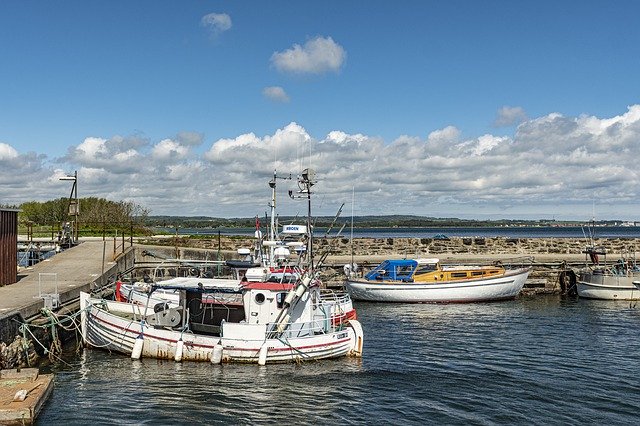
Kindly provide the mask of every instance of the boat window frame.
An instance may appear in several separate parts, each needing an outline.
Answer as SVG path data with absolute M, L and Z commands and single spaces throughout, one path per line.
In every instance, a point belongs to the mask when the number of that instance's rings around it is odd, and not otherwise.
M 267 299 L 265 294 L 261 292 L 257 292 L 254 296 L 254 302 L 259 305 L 261 305 L 265 303 L 266 299 Z M 261 300 L 258 300 L 259 296 L 261 296 Z

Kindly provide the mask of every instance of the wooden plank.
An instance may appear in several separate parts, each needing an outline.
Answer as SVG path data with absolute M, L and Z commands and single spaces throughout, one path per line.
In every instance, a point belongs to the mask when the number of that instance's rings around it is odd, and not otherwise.
M 53 388 L 54 378 L 53 374 L 39 374 L 34 378 L 34 369 L 23 369 L 21 370 L 3 370 L 0 379 L 0 424 L 5 425 L 12 425 L 33 424 L 37 416 L 50 395 Z M 22 400 L 16 400 L 16 394 L 20 391 L 26 391 L 26 397 Z

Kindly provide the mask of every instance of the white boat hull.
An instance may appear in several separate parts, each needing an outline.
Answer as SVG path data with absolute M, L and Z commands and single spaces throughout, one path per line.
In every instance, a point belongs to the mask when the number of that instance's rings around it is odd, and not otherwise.
M 335 331 L 302 337 L 290 336 L 266 339 L 264 333 L 260 336 L 256 332 L 257 324 L 233 324 L 233 330 L 238 330 L 237 337 L 230 333 L 222 337 L 202 335 L 163 328 L 155 328 L 138 319 L 154 311 L 141 305 L 90 298 L 88 294 L 81 292 L 81 328 L 83 340 L 86 345 L 129 355 L 133 354 L 137 339 L 143 338 L 141 357 L 164 359 L 175 359 L 178 351 L 178 341 L 183 340 L 181 360 L 202 361 L 212 361 L 215 345 L 221 345 L 222 351 L 221 362 L 233 362 L 258 363 L 261 349 L 266 346 L 266 363 L 283 362 L 295 362 L 347 356 L 360 356 L 362 352 L 362 330 L 358 322 L 354 320 L 349 326 L 336 327 Z
M 640 300 L 640 289 L 632 282 L 640 280 L 638 276 L 630 276 L 605 274 L 581 273 L 578 278 L 577 283 L 577 292 L 579 297 L 592 299 L 611 300 Z
M 524 285 L 530 269 L 524 268 L 515 270 L 509 270 L 503 275 L 496 277 L 434 283 L 407 283 L 383 281 L 370 281 L 362 279 L 347 279 L 346 284 L 347 289 L 351 296 L 355 300 L 379 302 L 432 303 L 458 303 L 488 301 L 512 299 L 518 295 Z

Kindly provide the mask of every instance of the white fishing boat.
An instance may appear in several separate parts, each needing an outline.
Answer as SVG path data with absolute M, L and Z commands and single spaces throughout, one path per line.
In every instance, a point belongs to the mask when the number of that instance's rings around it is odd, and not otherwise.
M 225 362 L 243 362 L 263 364 L 275 362 L 305 361 L 346 356 L 361 356 L 363 347 L 363 330 L 357 319 L 349 319 L 342 306 L 351 304 L 349 296 L 329 297 L 321 291 L 310 247 L 307 267 L 294 283 L 255 281 L 241 281 L 234 284 L 207 282 L 195 277 L 186 281 L 165 281 L 151 284 L 146 303 L 142 304 L 102 300 L 81 292 L 81 330 L 85 345 L 127 354 L 133 358 L 148 357 L 165 359 L 210 361 L 215 364 Z M 151 299 L 156 291 L 178 293 L 178 306 L 171 306 L 164 297 L 158 304 L 152 304 Z M 304 170 L 299 184 L 306 197 L 310 200 L 313 171 Z M 309 234 L 309 247 L 312 240 Z
M 320 288 L 307 275 L 290 289 L 278 283 L 248 283 L 234 289 L 224 288 L 155 285 L 160 289 L 179 289 L 181 297 L 180 307 L 159 309 L 136 304 L 93 298 L 88 293 L 81 293 L 81 327 L 83 340 L 86 345 L 126 354 L 135 359 L 143 357 L 181 360 L 208 361 L 213 363 L 242 362 L 264 364 L 276 362 L 303 361 L 349 356 L 362 356 L 363 330 L 357 320 L 338 322 L 331 320 L 335 306 L 319 297 Z M 220 295 L 240 294 L 243 302 L 236 306 L 220 302 Z
M 347 290 L 354 300 L 381 302 L 436 303 L 457 303 L 505 300 L 515 298 L 522 289 L 530 271 L 529 267 L 510 269 L 499 266 L 442 266 L 438 259 L 405 259 L 401 260 L 386 260 L 363 277 L 354 277 L 353 271 L 347 269 L 348 275 L 345 283 Z
M 602 247 L 589 246 L 584 252 L 589 257 L 590 265 L 579 271 L 576 286 L 578 296 L 583 298 L 607 300 L 640 300 L 640 291 L 633 281 L 640 281 L 640 269 L 636 263 L 635 259 L 631 257 L 622 257 L 613 263 L 608 263 L 606 259 L 606 250 Z
M 273 178 L 268 182 L 271 189 L 270 214 L 270 226 L 268 226 L 268 239 L 263 238 L 259 220 L 256 217 L 255 243 L 253 249 L 241 248 L 237 250 L 242 259 L 228 260 L 224 262 L 214 262 L 218 265 L 232 268 L 234 278 L 178 277 L 161 281 L 165 288 L 152 287 L 151 283 L 156 279 L 155 270 L 150 282 L 140 281 L 131 283 L 118 281 L 115 288 L 115 297 L 117 301 L 130 302 L 153 307 L 166 303 L 170 307 L 177 307 L 179 302 L 179 292 L 174 286 L 197 286 L 219 288 L 225 287 L 230 288 L 236 287 L 240 281 L 253 282 L 272 282 L 293 285 L 301 278 L 306 244 L 310 230 L 306 225 L 287 224 L 282 226 L 282 232 L 278 233 L 279 226 L 276 220 L 276 187 L 277 179 L 291 179 L 291 175 L 280 178 L 274 170 Z M 339 303 L 333 309 L 334 322 L 358 318 L 348 293 L 324 290 L 319 293 L 322 299 Z M 222 303 L 240 303 L 237 295 L 217 296 Z M 171 263 L 197 265 L 197 260 L 164 259 Z M 292 251 L 297 252 L 297 257 L 292 257 Z

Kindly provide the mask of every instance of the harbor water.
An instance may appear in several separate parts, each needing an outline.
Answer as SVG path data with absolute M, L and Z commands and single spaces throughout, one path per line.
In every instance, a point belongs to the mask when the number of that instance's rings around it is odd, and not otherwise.
M 552 295 L 521 298 L 508 302 L 469 304 L 355 304 L 365 332 L 365 351 L 362 359 L 348 358 L 302 364 L 217 366 L 206 363 L 149 360 L 133 361 L 129 357 L 94 349 L 82 351 L 50 367 L 56 374 L 54 391 L 39 417 L 38 424 L 112 424 L 334 424 L 636 424 L 640 410 L 640 307 L 623 302 L 576 300 Z

